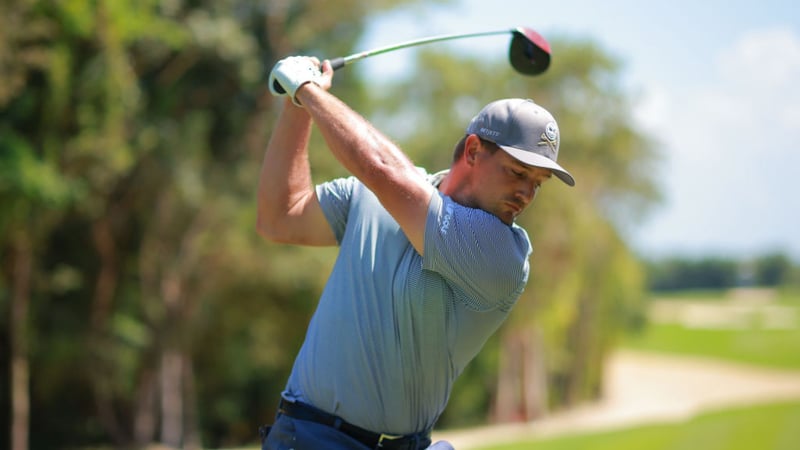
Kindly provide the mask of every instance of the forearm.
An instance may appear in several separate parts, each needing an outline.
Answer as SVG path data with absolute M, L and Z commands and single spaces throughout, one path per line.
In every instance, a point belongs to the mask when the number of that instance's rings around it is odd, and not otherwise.
M 428 205 L 434 189 L 406 155 L 392 142 L 362 117 L 337 98 L 319 86 L 310 83 L 298 90 L 297 96 L 311 116 L 315 124 L 323 136 L 331 152 L 344 167 L 369 188 L 398 223 L 419 253 L 423 254 L 425 225 Z
M 261 234 L 270 239 L 280 240 L 281 230 L 287 223 L 287 217 L 297 214 L 309 195 L 313 195 L 313 188 L 308 157 L 308 146 L 312 124 L 311 119 L 306 111 L 286 101 L 284 104 L 264 154 L 258 186 L 258 229 Z
M 380 190 L 380 184 L 385 183 L 393 177 L 401 176 L 407 172 L 419 176 L 413 163 L 398 147 L 365 119 L 340 100 L 325 90 L 313 85 L 302 88 L 299 96 L 305 108 L 313 118 L 315 124 L 324 138 L 331 152 L 347 170 L 373 190 Z

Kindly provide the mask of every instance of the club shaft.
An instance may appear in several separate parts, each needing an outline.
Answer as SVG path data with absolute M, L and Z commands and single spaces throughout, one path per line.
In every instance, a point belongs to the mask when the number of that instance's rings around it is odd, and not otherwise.
M 333 68 L 338 69 L 352 62 L 365 58 L 401 49 L 430 43 L 458 39 L 476 37 L 505 34 L 513 32 L 515 29 L 504 29 L 501 30 L 471 33 L 449 34 L 417 39 L 361 52 L 332 60 Z

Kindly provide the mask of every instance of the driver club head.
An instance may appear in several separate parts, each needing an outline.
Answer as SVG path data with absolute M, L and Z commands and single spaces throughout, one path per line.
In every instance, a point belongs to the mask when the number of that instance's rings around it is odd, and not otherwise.
M 546 71 L 549 66 L 551 57 L 549 44 L 542 36 L 532 29 L 524 27 L 518 27 L 512 31 L 512 39 L 509 51 L 509 59 L 512 66 L 516 71 L 525 75 L 538 75 Z

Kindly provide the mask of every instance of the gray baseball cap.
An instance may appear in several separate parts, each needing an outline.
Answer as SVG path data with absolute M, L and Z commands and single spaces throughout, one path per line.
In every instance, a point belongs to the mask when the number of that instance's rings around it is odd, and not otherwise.
M 484 139 L 495 143 L 506 152 L 521 162 L 532 166 L 550 169 L 560 179 L 569 186 L 575 186 L 574 177 L 557 163 L 560 139 L 558 126 L 553 116 L 546 110 L 529 99 L 503 99 L 488 104 L 473 118 L 466 130 L 468 134 L 475 134 Z

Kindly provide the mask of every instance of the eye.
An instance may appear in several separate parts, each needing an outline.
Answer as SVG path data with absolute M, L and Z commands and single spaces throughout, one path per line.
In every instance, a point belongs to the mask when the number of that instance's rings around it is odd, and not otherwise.
M 509 169 L 512 175 L 518 178 L 525 178 L 527 174 L 524 172 L 523 171 L 512 168 L 510 169 Z

